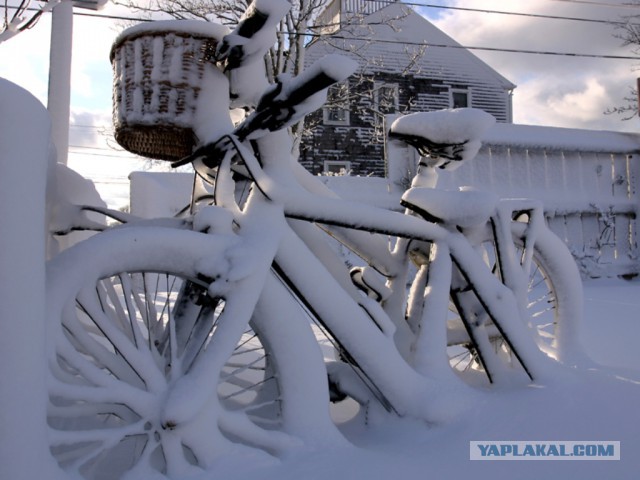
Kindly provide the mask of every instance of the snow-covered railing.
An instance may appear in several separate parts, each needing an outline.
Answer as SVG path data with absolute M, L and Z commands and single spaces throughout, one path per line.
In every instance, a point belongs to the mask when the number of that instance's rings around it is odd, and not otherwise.
M 636 274 L 640 272 L 640 262 L 637 235 L 637 221 L 640 199 L 638 184 L 640 177 L 640 134 L 504 124 L 496 124 L 485 137 L 483 148 L 474 160 L 445 175 L 444 184 L 470 185 L 493 191 L 503 197 L 534 197 L 543 201 L 550 228 L 566 242 L 585 275 L 590 277 Z M 399 167 L 392 159 L 388 167 L 392 182 L 401 184 L 403 176 L 409 174 L 414 164 L 410 152 L 404 152 Z
M 469 185 L 492 191 L 503 197 L 527 197 L 542 200 L 550 228 L 567 244 L 585 276 L 593 277 L 623 275 L 640 273 L 640 251 L 638 247 L 638 216 L 640 208 L 639 182 L 640 178 L 640 134 L 633 134 L 518 125 L 496 124 L 488 133 L 477 157 L 454 171 L 442 171 L 440 179 L 440 186 Z M 398 209 L 402 187 L 414 173 L 416 160 L 409 149 L 394 152 L 387 166 L 389 179 L 357 177 L 327 177 L 324 182 L 340 195 L 350 199 Z M 185 177 L 178 182 L 172 175 L 137 173 L 132 176 L 132 212 L 144 216 L 161 214 L 170 215 L 188 203 L 191 180 Z M 156 211 L 159 205 L 165 205 L 163 213 Z

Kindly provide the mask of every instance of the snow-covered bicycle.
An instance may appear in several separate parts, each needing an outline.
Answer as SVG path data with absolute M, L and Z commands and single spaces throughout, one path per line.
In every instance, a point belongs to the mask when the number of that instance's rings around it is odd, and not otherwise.
M 303 446 L 338 445 L 345 442 L 330 415 L 329 400 L 353 399 L 366 417 L 385 412 L 432 422 L 446 422 L 473 398 L 474 385 L 496 382 L 543 382 L 555 363 L 548 357 L 569 361 L 577 349 L 574 329 L 581 307 L 578 272 L 569 253 L 544 225 L 540 206 L 531 201 L 498 201 L 492 195 L 471 190 L 441 191 L 431 187 L 441 163 L 467 161 L 475 155 L 489 116 L 472 108 L 402 117 L 390 127 L 390 136 L 419 148 L 424 158 L 412 186 L 403 196 L 404 213 L 341 200 L 291 158 L 291 139 L 285 128 L 318 105 L 311 97 L 351 73 L 352 63 L 333 56 L 299 76 L 269 86 L 253 113 L 227 133 L 212 137 L 183 162 L 192 162 L 199 176 L 214 183 L 214 204 L 197 208 L 190 218 L 140 221 L 109 229 L 59 254 L 47 264 L 47 298 L 51 329 L 49 421 L 53 453 L 64 468 L 87 478 L 118 478 L 156 471 L 174 479 L 246 450 L 275 455 Z M 362 264 L 350 269 L 327 241 L 328 235 L 353 251 Z M 334 358 L 326 359 L 318 344 L 319 331 L 333 346 Z

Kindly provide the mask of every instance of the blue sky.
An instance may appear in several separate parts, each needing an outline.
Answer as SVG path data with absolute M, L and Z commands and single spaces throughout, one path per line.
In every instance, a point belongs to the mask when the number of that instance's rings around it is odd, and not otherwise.
M 474 51 L 475 54 L 519 87 L 514 92 L 514 116 L 517 123 L 609 130 L 638 131 L 638 119 L 622 122 L 617 116 L 605 116 L 601 113 L 608 107 L 620 104 L 638 74 L 632 70 L 640 61 L 581 58 Z M 613 26 L 606 24 L 421 7 L 422 12 L 446 33 L 463 45 L 610 55 L 631 55 L 630 47 L 623 48 L 613 34 Z M 74 38 L 72 96 L 71 158 L 82 158 L 101 163 L 109 156 L 118 156 L 111 162 L 114 172 L 122 154 L 109 151 L 102 131 L 111 127 L 111 70 L 109 52 L 112 41 L 122 28 L 121 21 L 75 15 L 74 21 Z M 0 75 L 26 88 L 46 103 L 50 20 L 50 15 L 45 15 L 35 28 L 0 44 Z M 523 13 L 609 20 L 618 20 L 622 14 L 640 13 L 640 8 L 618 7 L 624 0 L 606 0 L 590 3 L 561 0 L 413 0 L 417 3 Z M 102 13 L 135 16 L 131 12 L 109 5 Z M 613 6 L 595 5 L 607 2 Z

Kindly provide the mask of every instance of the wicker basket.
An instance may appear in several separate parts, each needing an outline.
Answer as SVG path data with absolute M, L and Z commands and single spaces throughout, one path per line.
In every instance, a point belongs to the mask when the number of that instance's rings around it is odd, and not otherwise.
M 174 161 L 191 153 L 196 140 L 193 130 L 194 115 L 204 73 L 205 64 L 212 61 L 216 46 L 228 30 L 222 26 L 199 21 L 164 21 L 138 25 L 128 29 L 119 36 L 113 45 L 110 56 L 114 74 L 113 99 L 113 117 L 116 141 L 128 151 L 150 158 Z

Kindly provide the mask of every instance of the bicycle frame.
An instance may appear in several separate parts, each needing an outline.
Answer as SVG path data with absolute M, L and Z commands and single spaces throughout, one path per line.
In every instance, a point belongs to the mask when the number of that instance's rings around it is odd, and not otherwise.
M 255 202 L 277 205 L 281 215 L 289 219 L 361 231 L 370 236 L 370 232 L 435 245 L 438 249 L 438 259 L 447 259 L 459 274 L 453 288 L 470 287 L 516 355 L 530 379 L 540 379 L 542 355 L 520 323 L 512 320 L 521 318 L 522 312 L 513 292 L 495 276 L 474 250 L 473 246 L 461 232 L 417 217 L 312 193 L 296 179 L 296 173 L 268 149 L 274 144 L 273 139 L 264 146 L 256 141 L 262 165 L 250 150 L 231 137 L 234 149 L 242 159 L 255 188 L 245 207 L 245 211 L 254 208 Z M 273 224 L 285 225 L 280 234 L 280 244 L 273 260 L 271 277 L 277 277 L 336 343 L 337 347 L 361 371 L 366 383 L 379 392 L 381 403 L 388 409 L 403 414 L 419 414 L 424 400 L 442 393 L 443 386 L 422 375 L 409 365 L 394 341 L 394 336 L 408 334 L 407 327 L 393 321 L 379 304 L 362 296 L 351 283 L 345 271 L 341 272 L 319 259 L 306 243 L 314 241 L 315 232 L 273 219 Z M 232 155 L 228 154 L 218 169 L 216 187 L 216 204 L 241 212 L 228 195 L 234 190 L 230 184 Z M 449 300 L 448 294 L 430 298 L 430 310 L 446 311 Z M 397 274 L 400 270 L 389 251 L 381 269 Z M 501 262 L 507 264 L 509 256 L 501 254 Z M 243 229 L 243 223 L 240 217 L 237 222 Z

